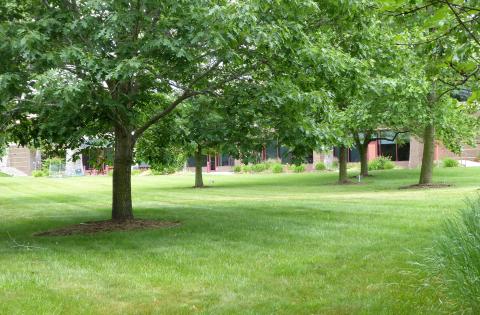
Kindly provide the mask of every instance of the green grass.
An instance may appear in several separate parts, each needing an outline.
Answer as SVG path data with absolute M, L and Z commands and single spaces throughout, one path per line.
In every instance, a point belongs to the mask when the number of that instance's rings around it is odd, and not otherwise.
M 332 173 L 206 176 L 205 183 L 212 188 L 192 190 L 193 176 L 133 177 L 134 205 L 137 217 L 182 221 L 182 226 L 177 228 L 63 237 L 33 237 L 32 233 L 85 221 L 109 218 L 111 177 L 93 177 L 62 179 L 42 178 L 0 178 L 0 314 L 342 314 L 439 314 L 452 312 L 451 304 L 433 288 L 423 286 L 423 275 L 412 262 L 417 261 L 433 243 L 444 219 L 453 216 L 465 198 L 476 194 L 480 169 L 457 169 L 435 169 L 435 177 L 438 182 L 454 183 L 455 187 L 433 190 L 399 190 L 397 187 L 417 182 L 418 170 L 393 170 L 376 172 L 361 185 L 335 186 L 336 175 Z
M 0 177 L 9 177 L 9 175 L 4 173 L 0 172 Z

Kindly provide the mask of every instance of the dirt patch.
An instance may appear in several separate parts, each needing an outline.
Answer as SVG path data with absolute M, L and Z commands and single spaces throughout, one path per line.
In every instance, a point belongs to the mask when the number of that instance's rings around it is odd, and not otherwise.
M 79 234 L 90 234 L 104 232 L 137 230 L 150 229 L 167 228 L 179 226 L 181 223 L 178 221 L 166 221 L 148 220 L 136 219 L 122 222 L 109 220 L 101 221 L 94 221 L 86 222 L 65 227 L 32 234 L 35 236 L 63 236 Z
M 431 189 L 446 188 L 454 186 L 451 184 L 446 184 L 434 183 L 432 184 L 417 184 L 405 186 L 400 187 L 400 189 Z

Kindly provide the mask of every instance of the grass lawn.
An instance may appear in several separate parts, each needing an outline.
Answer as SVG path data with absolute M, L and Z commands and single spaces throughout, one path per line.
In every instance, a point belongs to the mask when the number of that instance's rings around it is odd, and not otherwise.
M 451 313 L 450 304 L 432 288 L 422 285 L 423 275 L 412 262 L 418 261 L 431 245 L 444 218 L 452 216 L 463 204 L 464 197 L 476 195 L 479 184 L 480 169 L 436 169 L 435 181 L 453 183 L 455 187 L 430 190 L 398 190 L 399 186 L 416 183 L 419 170 L 396 170 L 377 172 L 362 185 L 335 186 L 336 174 L 328 173 L 217 176 L 206 176 L 205 182 L 212 188 L 192 190 L 194 176 L 171 176 L 133 177 L 134 205 L 137 218 L 180 220 L 183 225 L 175 228 L 60 237 L 33 237 L 32 233 L 76 223 L 110 218 L 111 177 L 92 177 L 61 179 L 37 178 L 0 178 L 0 314 L 337 314 L 428 314 Z

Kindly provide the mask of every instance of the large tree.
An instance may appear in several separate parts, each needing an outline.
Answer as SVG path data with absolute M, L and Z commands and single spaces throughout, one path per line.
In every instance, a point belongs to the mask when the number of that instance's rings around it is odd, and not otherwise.
M 423 69 L 425 79 L 428 85 L 428 90 L 423 97 L 419 99 L 419 106 L 413 111 L 410 120 L 413 131 L 423 139 L 423 153 L 419 184 L 426 185 L 432 184 L 434 164 L 434 151 L 436 140 L 440 140 L 448 148 L 456 153 L 460 153 L 461 144 L 472 144 L 478 130 L 477 120 L 472 116 L 476 111 L 474 104 L 478 94 L 478 75 L 480 70 L 478 36 L 479 29 L 478 18 L 478 1 L 450 1 L 446 0 L 436 1 L 426 0 L 415 2 L 395 1 L 384 1 L 388 12 L 397 19 L 400 31 L 409 36 L 403 36 L 399 44 L 409 46 L 417 52 L 417 58 L 423 62 L 417 62 L 418 67 Z M 459 103 L 450 96 L 457 90 L 466 88 L 473 91 L 470 103 Z
M 309 2 L 221 1 L 200 0 L 196 1 L 121 0 L 102 2 L 91 0 L 62 1 L 58 0 L 36 1 L 29 18 L 14 22 L 21 40 L 28 40 L 30 44 L 23 47 L 22 53 L 31 56 L 30 65 L 48 65 L 48 69 L 32 78 L 28 92 L 17 99 L 23 106 L 23 110 L 32 114 L 28 123 L 23 128 L 29 133 L 22 133 L 22 142 L 38 139 L 64 147 L 76 148 L 90 136 L 113 135 L 115 142 L 112 212 L 112 220 L 124 220 L 133 219 L 130 176 L 135 144 L 149 128 L 166 117 L 185 101 L 196 96 L 221 94 L 223 88 L 231 82 L 246 80 L 256 71 L 279 65 L 302 45 L 304 25 L 309 13 L 317 8 Z

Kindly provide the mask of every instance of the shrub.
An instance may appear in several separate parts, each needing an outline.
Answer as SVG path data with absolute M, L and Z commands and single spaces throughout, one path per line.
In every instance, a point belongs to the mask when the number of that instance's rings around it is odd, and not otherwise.
M 303 165 L 292 165 L 291 170 L 292 168 L 292 171 L 296 173 L 300 173 L 305 172 L 306 168 L 305 165 L 301 164 Z
M 331 167 L 333 169 L 338 169 L 339 165 L 338 161 L 333 161 Z
M 242 168 L 243 172 L 247 173 L 252 172 L 252 166 L 250 165 L 244 165 Z
M 271 166 L 271 169 L 274 174 L 275 173 L 282 173 L 284 171 L 284 167 L 283 165 L 279 163 L 276 163 Z
M 369 170 L 385 170 L 392 169 L 396 166 L 395 165 L 391 160 L 390 157 L 389 157 L 380 156 L 369 162 Z
M 457 216 L 453 219 L 447 220 L 443 228 L 442 236 L 435 244 L 433 252 L 427 261 L 428 270 L 433 277 L 431 279 L 437 279 L 440 288 L 444 290 L 446 294 L 449 294 L 455 304 L 460 308 L 466 311 L 461 313 L 480 314 L 480 196 L 477 196 L 475 200 L 469 200 L 465 209 L 461 210 Z
M 35 177 L 43 177 L 48 176 L 48 173 L 44 172 L 46 171 L 40 170 L 36 170 L 32 171 L 32 176 Z
M 324 163 L 322 162 L 320 162 L 315 165 L 315 170 L 320 171 L 322 171 L 326 169 L 326 167 Z
M 233 167 L 233 171 L 236 173 L 240 173 L 242 171 L 242 167 L 240 165 L 236 165 Z
M 443 167 L 449 168 L 452 167 L 457 167 L 459 166 L 459 162 L 457 160 L 450 158 L 445 158 L 442 162 Z
M 267 166 L 263 163 L 258 163 L 260 164 L 256 164 L 252 165 L 252 171 L 256 173 L 259 173 L 264 171 L 267 170 Z

